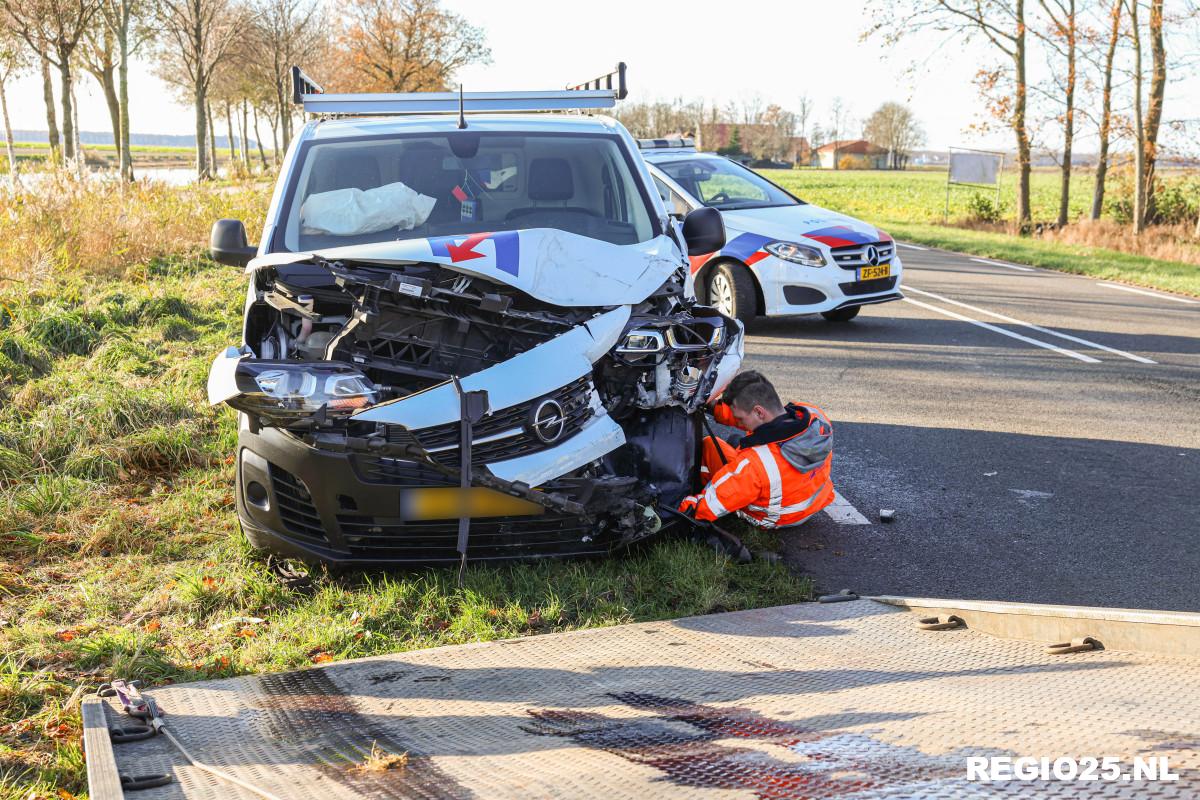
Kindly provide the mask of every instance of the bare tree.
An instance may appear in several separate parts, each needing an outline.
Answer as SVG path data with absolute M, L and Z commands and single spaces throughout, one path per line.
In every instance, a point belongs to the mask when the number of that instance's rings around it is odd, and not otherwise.
M 1150 91 L 1140 147 L 1144 151 L 1143 164 L 1144 201 L 1142 225 L 1156 218 L 1155 192 L 1156 188 L 1156 166 L 1158 158 L 1158 140 L 1163 111 L 1167 73 L 1167 67 L 1163 25 L 1164 19 L 1163 0 L 1151 0 L 1148 24 L 1152 63 Z
M 489 62 L 490 54 L 482 30 L 467 23 L 465 19 L 442 8 L 437 0 L 342 0 L 337 9 L 342 23 L 336 42 L 340 52 L 333 77 L 338 90 L 401 92 L 449 89 L 454 72 L 467 64 Z
M 807 95 L 802 95 L 798 98 L 795 112 L 797 131 L 799 136 L 803 138 L 808 144 L 810 153 L 812 148 L 812 136 L 810 135 L 809 124 L 810 119 L 813 113 L 813 108 L 811 100 Z
M 1027 28 L 1025 0 L 904 0 L 900 3 L 889 0 L 872 0 L 874 24 L 868 35 L 879 34 L 892 41 L 912 32 L 930 31 L 945 32 L 968 39 L 979 34 L 993 45 L 1010 65 L 1004 72 L 1010 80 L 1012 90 L 989 104 L 991 112 L 1011 127 L 1017 143 L 1018 186 L 1017 215 L 1020 228 L 1026 231 L 1031 220 L 1030 192 L 1031 150 L 1027 121 L 1028 90 L 1027 71 Z M 999 74 L 981 84 L 983 91 L 995 91 L 1004 84 Z
M 1111 9 L 1109 13 L 1109 31 L 1102 70 L 1101 111 L 1099 126 L 1099 145 L 1093 197 L 1090 216 L 1092 220 L 1099 220 L 1102 213 L 1109 156 L 1109 150 L 1112 122 L 1113 67 L 1120 31 L 1123 0 L 1112 0 Z
M 100 15 L 96 15 L 85 34 L 79 50 L 79 63 L 88 72 L 92 74 L 100 84 L 110 118 L 110 122 L 118 156 L 118 163 L 122 163 L 121 114 L 116 82 L 116 49 L 113 35 Z
M 117 70 L 118 144 L 120 174 L 124 179 L 130 181 L 134 179 L 130 146 L 129 67 L 132 58 L 150 36 L 149 28 L 145 24 L 149 0 L 100 0 L 100 13 L 107 29 L 115 41 Z
M 160 75 L 169 82 L 188 91 L 194 108 L 195 124 L 197 177 L 203 181 L 214 176 L 215 164 L 210 164 L 209 145 L 208 91 L 216 68 L 227 56 L 237 36 L 244 32 L 250 16 L 243 7 L 236 5 L 234 0 L 158 0 L 156 11 L 160 29 L 159 53 L 160 57 Z
M 1137 0 L 1127 0 L 1130 19 L 1131 37 L 1134 55 L 1134 125 L 1135 143 L 1134 147 L 1135 177 L 1133 223 L 1134 234 L 1141 234 L 1145 221 L 1145 150 L 1142 144 L 1145 140 L 1145 128 L 1142 104 L 1143 81 L 1142 46 Z
M 43 99 L 46 111 L 48 138 L 52 162 L 59 163 L 61 156 L 61 143 L 55 106 L 55 102 L 49 62 L 44 49 L 37 49 L 43 90 Z
M 13 30 L 36 52 L 42 53 L 48 62 L 59 69 L 64 152 L 68 160 L 76 157 L 76 135 L 73 108 L 73 83 L 72 58 L 98 6 L 98 0 L 0 0 L 0 7 Z
M 314 70 L 312 62 L 323 61 L 321 57 L 329 48 L 328 25 L 321 6 L 316 0 L 261 0 L 252 35 L 255 52 L 248 58 L 239 58 L 247 74 L 270 89 L 273 94 L 276 107 L 275 115 L 281 125 L 282 148 L 287 147 L 293 135 L 291 126 L 290 69 L 292 65 L 306 65 L 306 69 Z
M 19 76 L 29 64 L 31 59 L 24 42 L 17 37 L 9 28 L 0 26 L 0 113 L 3 121 L 10 182 L 15 184 L 18 179 L 19 168 L 16 159 L 15 148 L 7 101 L 6 86 L 9 81 Z
M 1079 34 L 1076 0 L 1039 0 L 1049 22 L 1048 30 L 1038 34 L 1046 44 L 1065 64 L 1065 72 L 1058 86 L 1063 107 L 1061 118 L 1063 139 L 1059 206 L 1057 224 L 1061 227 L 1068 223 L 1070 188 L 1072 172 L 1073 143 L 1075 132 L 1075 109 L 1077 74 L 1077 54 Z
M 889 164 L 892 169 L 903 169 L 907 163 L 910 151 L 924 142 L 924 132 L 911 111 L 907 106 L 894 102 L 888 102 L 881 105 L 867 120 L 864 129 L 864 137 L 877 146 L 887 149 L 889 154 Z
M 776 104 L 769 104 L 761 116 L 761 153 L 758 157 L 776 161 L 789 160 L 796 127 L 796 115 Z
M 829 143 L 834 145 L 833 160 L 833 166 L 835 170 L 840 168 L 839 161 L 839 146 L 841 142 L 841 137 L 845 135 L 845 131 L 848 123 L 848 114 L 842 98 L 839 96 L 834 98 L 830 108 L 830 125 L 826 128 L 825 133 L 829 138 Z

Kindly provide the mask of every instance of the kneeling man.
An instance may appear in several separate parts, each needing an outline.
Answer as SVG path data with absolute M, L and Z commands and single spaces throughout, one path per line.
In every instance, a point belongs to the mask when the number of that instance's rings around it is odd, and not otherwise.
M 709 481 L 702 493 L 684 498 L 679 510 L 701 520 L 711 521 L 733 512 L 762 528 L 781 528 L 801 524 L 834 501 L 834 491 L 830 473 L 832 454 L 832 424 L 818 407 L 797 402 L 784 405 L 772 384 L 758 371 L 738 373 L 714 408 L 714 418 L 722 424 L 735 426 L 746 432 L 734 445 L 707 436 L 704 440 L 701 473 Z

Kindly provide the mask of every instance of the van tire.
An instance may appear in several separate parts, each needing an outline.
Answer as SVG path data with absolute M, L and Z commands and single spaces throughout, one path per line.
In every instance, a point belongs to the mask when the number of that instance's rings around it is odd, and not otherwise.
M 718 265 L 708 274 L 706 287 L 708 303 L 726 315 L 737 319 L 745 325 L 753 320 L 757 314 L 757 299 L 753 277 L 746 268 L 731 262 L 725 262 Z

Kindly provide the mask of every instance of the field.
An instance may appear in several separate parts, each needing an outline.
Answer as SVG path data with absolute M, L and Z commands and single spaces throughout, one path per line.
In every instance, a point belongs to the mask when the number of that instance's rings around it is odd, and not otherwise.
M 1090 210 L 1094 180 L 1089 172 L 1077 172 L 1073 177 L 1070 207 L 1073 224 L 1060 231 L 1046 231 L 1036 236 L 1018 237 L 1009 232 L 1015 216 L 1016 175 L 1007 172 L 1002 179 L 998 224 L 970 220 L 969 203 L 995 203 L 995 190 L 955 187 L 951 189 L 950 226 L 942 225 L 946 194 L 944 171 L 839 171 L 815 170 L 762 170 L 763 174 L 800 198 L 880 226 L 898 239 L 973 254 L 1200 296 L 1200 240 L 1194 236 L 1195 215 L 1200 213 L 1200 190 L 1194 176 L 1170 175 L 1166 178 L 1183 208 L 1179 214 L 1191 222 L 1152 228 L 1137 238 L 1121 220 L 1122 206 L 1128 202 L 1127 176 L 1119 173 L 1111 178 L 1103 220 L 1097 223 L 1081 220 Z M 1048 223 L 1057 218 L 1059 173 L 1041 170 L 1032 173 L 1031 200 L 1034 223 Z
M 235 421 L 231 412 L 206 406 L 203 386 L 213 354 L 237 339 L 246 278 L 237 270 L 212 264 L 200 251 L 212 219 L 232 215 L 259 229 L 271 187 L 233 184 L 176 189 L 154 184 L 132 187 L 62 178 L 43 184 L 38 195 L 0 190 L 0 651 L 0 800 L 71 799 L 85 789 L 77 703 L 82 693 L 113 676 L 141 677 L 150 685 L 304 666 L 377 653 L 800 601 L 810 596 L 809 582 L 764 559 L 741 565 L 683 538 L 668 538 L 616 559 L 469 569 L 462 590 L 447 569 L 283 579 L 246 546 L 237 529 L 232 494 Z M 773 549 L 778 542 L 762 535 L 747 541 L 756 549 Z
M 868 220 L 877 220 L 882 224 L 942 223 L 946 201 L 946 174 L 943 170 L 872 171 L 807 169 L 803 170 L 762 170 L 764 175 L 803 199 Z M 1033 216 L 1036 221 L 1050 221 L 1057 217 L 1060 174 L 1053 171 L 1037 170 L 1031 176 L 1031 197 Z M 961 221 L 968 217 L 970 201 L 974 195 L 995 202 L 995 188 L 951 187 L 949 221 Z M 1070 207 L 1072 219 L 1080 217 L 1090 212 L 1094 180 L 1090 173 L 1081 172 L 1073 176 Z M 1001 177 L 1000 210 L 1004 218 L 1014 218 L 1017 177 L 1014 172 L 1007 172 Z

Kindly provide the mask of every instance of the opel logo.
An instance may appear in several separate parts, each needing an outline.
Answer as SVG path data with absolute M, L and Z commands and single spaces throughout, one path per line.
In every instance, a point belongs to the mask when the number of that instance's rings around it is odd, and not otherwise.
M 560 403 L 553 399 L 547 398 L 536 406 L 533 412 L 531 424 L 532 430 L 539 440 L 547 444 L 557 441 L 563 434 L 565 427 L 565 417 L 563 409 Z
M 864 251 L 864 257 L 867 263 L 872 266 L 878 266 L 880 262 L 880 258 L 877 248 L 873 245 L 868 245 Z

